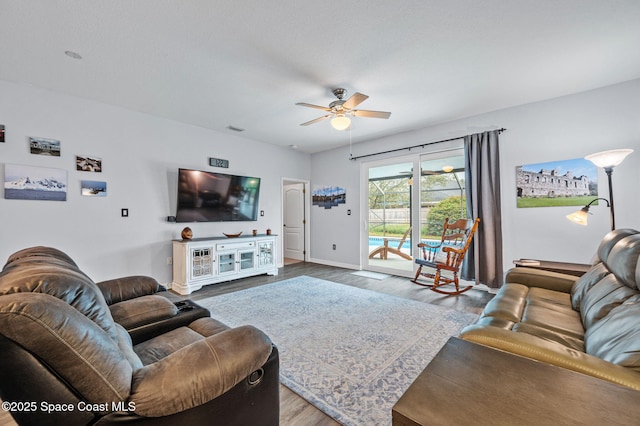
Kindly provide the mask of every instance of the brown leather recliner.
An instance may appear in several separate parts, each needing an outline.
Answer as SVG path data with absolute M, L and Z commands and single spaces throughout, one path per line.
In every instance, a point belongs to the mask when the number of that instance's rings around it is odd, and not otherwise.
M 186 325 L 145 334 L 135 346 L 128 332 L 114 318 L 104 295 L 105 287 L 100 288 L 64 253 L 55 249 L 41 247 L 11 256 L 0 274 L 0 396 L 19 424 L 114 424 L 121 423 L 174 424 L 277 425 L 279 417 L 279 361 L 277 349 L 266 335 L 252 326 L 231 328 L 209 317 L 198 319 Z M 130 304 L 127 314 L 135 313 Z

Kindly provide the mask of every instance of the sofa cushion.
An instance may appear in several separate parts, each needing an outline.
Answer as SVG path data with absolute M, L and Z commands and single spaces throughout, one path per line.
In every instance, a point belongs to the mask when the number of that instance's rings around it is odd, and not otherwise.
M 186 346 L 203 339 L 202 335 L 186 327 L 180 327 L 173 330 L 136 345 L 133 348 L 135 352 L 140 358 L 144 365 L 149 365 L 162 359 Z
M 640 371 L 640 295 L 635 295 L 610 311 L 608 315 L 587 330 L 585 337 L 585 348 L 587 353 L 619 365 Z
M 529 287 L 521 284 L 507 283 L 501 287 L 498 294 L 485 306 L 483 313 L 483 317 L 494 317 L 515 323 L 520 321 L 526 302 L 526 297 L 528 293 Z
M 112 316 L 101 292 L 89 277 L 77 269 L 67 266 L 43 263 L 34 263 L 22 267 L 8 268 L 0 274 L 0 296 L 16 293 L 41 293 L 48 294 L 61 300 L 72 306 L 81 313 L 95 322 L 117 343 L 118 336 Z
M 605 261 L 608 268 L 617 278 L 619 282 L 634 290 L 639 290 L 638 283 L 640 283 L 640 233 L 627 236 L 614 245 L 610 252 L 608 257 Z
M 639 233 L 639 231 L 632 229 L 624 228 L 626 229 L 619 229 L 609 232 L 603 239 L 599 245 L 597 251 L 597 256 L 601 261 L 606 262 L 608 259 L 612 249 L 615 246 L 623 239 L 628 237 Z
M 5 264 L 4 269 L 14 265 L 14 262 L 20 261 L 24 264 L 28 260 L 36 262 L 47 262 L 56 261 L 56 263 L 68 265 L 77 269 L 78 267 L 76 263 L 65 253 L 58 249 L 49 247 L 37 246 L 20 250 L 10 255 Z
M 536 325 L 525 323 L 519 323 L 514 325 L 512 331 L 517 332 L 530 334 L 545 340 L 559 343 L 569 348 L 583 352 L 585 351 L 584 340 L 568 333 L 553 330 L 547 327 L 541 327 Z
M 176 305 L 163 296 L 155 295 L 148 295 L 146 296 L 138 297 L 134 299 L 126 300 L 114 304 L 109 307 L 113 318 L 117 323 L 128 329 L 151 323 L 175 316 L 178 312 Z
M 621 283 L 614 274 L 608 274 L 594 285 L 591 288 L 586 294 L 581 304 L 580 314 L 584 328 L 587 329 L 603 318 L 615 307 L 619 305 L 627 299 L 638 293 Z
M 119 348 L 122 352 L 125 357 L 129 362 L 132 366 L 134 372 L 135 371 L 143 367 L 143 365 L 140 359 L 133 349 L 132 340 L 130 335 L 123 327 L 116 323 L 116 327 L 118 332 L 118 341 L 117 343 Z
M 573 309 L 580 311 L 582 302 L 589 290 L 602 279 L 610 273 L 605 264 L 601 262 L 594 265 L 583 275 L 575 282 L 571 289 L 571 300 Z
M 579 313 L 572 308 L 569 294 L 546 289 L 532 287 L 527 296 L 525 310 L 524 308 L 520 322 L 561 335 L 568 336 L 574 339 L 582 340 L 584 335 L 584 329 L 581 322 Z
M 208 317 L 206 318 L 201 318 L 189 324 L 189 328 L 193 330 L 206 337 L 212 336 L 219 333 L 224 331 L 230 328 L 225 324 L 213 318 Z
M 0 328 L 3 334 L 39 358 L 75 390 L 84 399 L 93 403 L 103 403 L 107 401 L 123 401 L 128 397 L 131 386 L 133 367 L 119 347 L 117 342 L 112 339 L 95 323 L 63 301 L 48 294 L 36 293 L 15 293 L 2 296 L 2 305 L 0 305 Z
M 144 365 L 148 365 L 158 361 L 183 348 L 184 347 L 210 336 L 220 333 L 229 329 L 229 327 L 211 317 L 197 319 L 187 327 L 181 327 L 168 332 L 134 346 L 134 351 L 140 358 Z

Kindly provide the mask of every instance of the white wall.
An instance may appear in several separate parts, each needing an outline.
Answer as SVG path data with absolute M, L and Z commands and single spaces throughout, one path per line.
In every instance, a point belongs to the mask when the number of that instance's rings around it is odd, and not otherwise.
M 508 130 L 500 135 L 502 210 L 505 269 L 511 267 L 513 258 L 534 258 L 582 263 L 590 261 L 601 238 L 609 229 L 609 211 L 604 203 L 592 208 L 588 228 L 576 225 L 566 220 L 565 216 L 577 207 L 516 208 L 515 167 L 524 164 L 579 158 L 594 152 L 618 148 L 631 148 L 635 150 L 613 173 L 616 219 L 616 228 L 630 227 L 640 230 L 640 199 L 637 188 L 640 181 L 640 79 L 628 82 L 591 91 L 497 111 L 353 146 L 354 156 L 436 141 L 502 127 Z M 348 206 L 325 211 L 312 207 L 311 257 L 319 262 L 336 263 L 360 267 L 360 232 L 364 230 L 358 201 L 360 196 L 360 161 L 372 161 L 381 157 L 352 161 L 348 160 L 349 148 L 344 148 L 311 155 L 312 185 L 331 184 L 347 186 Z M 609 198 L 606 176 L 600 169 L 598 182 L 600 197 Z M 346 216 L 346 208 L 352 208 L 353 216 Z M 337 251 L 330 250 L 333 243 L 337 244 Z M 405 150 L 395 155 L 407 155 Z
M 4 175 L 4 164 L 30 165 L 68 170 L 67 202 L 15 200 L 0 199 L 0 264 L 16 250 L 35 245 L 46 245 L 59 248 L 68 253 L 88 275 L 97 281 L 132 274 L 151 275 L 163 283 L 171 282 L 171 267 L 165 260 L 171 256 L 171 240 L 179 238 L 183 226 L 191 226 L 195 237 L 222 236 L 222 232 L 250 232 L 252 228 L 264 232 L 268 227 L 277 232 L 281 229 L 281 186 L 283 177 L 309 180 L 310 159 L 309 155 L 245 139 L 232 134 L 213 131 L 23 85 L 0 81 L 0 124 L 6 125 L 6 143 L 0 143 L 0 175 Z M 166 216 L 175 215 L 176 201 L 177 171 L 180 167 L 262 177 L 259 209 L 266 212 L 257 222 L 197 223 L 167 223 Z M 29 154 L 28 135 L 61 140 L 61 158 Z M 103 158 L 103 173 L 80 172 L 75 170 L 75 155 L 88 155 Z M 81 197 L 80 180 L 107 181 L 107 196 L 103 198 Z M 226 158 L 230 161 L 230 169 L 215 169 L 208 166 L 208 157 Z M 120 217 L 121 208 L 129 208 L 129 218 Z

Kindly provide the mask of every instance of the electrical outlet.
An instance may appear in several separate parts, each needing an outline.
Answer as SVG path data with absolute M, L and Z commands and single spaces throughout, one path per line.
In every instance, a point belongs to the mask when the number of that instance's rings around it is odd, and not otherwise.
M 166 261 L 167 265 L 172 265 L 173 261 L 172 263 L 172 257 L 167 257 Z
M 336 244 L 333 244 L 332 247 L 333 250 L 336 250 Z

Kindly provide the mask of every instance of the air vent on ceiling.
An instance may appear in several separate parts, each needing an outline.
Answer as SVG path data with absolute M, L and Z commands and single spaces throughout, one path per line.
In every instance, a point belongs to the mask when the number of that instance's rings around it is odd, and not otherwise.
M 241 132 L 245 130 L 245 129 L 240 128 L 229 125 L 228 127 L 227 125 L 227 129 L 238 132 Z

